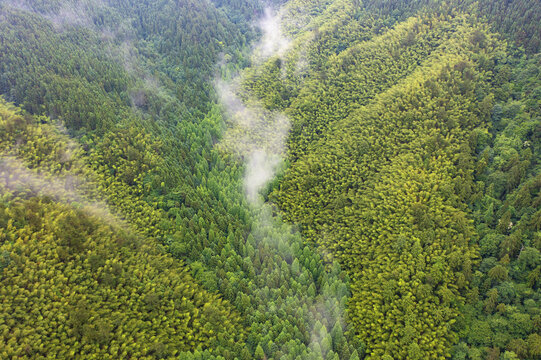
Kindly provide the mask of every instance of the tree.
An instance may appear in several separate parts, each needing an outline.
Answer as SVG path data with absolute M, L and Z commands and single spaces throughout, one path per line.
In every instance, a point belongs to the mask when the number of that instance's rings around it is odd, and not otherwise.
M 258 346 L 257 346 L 254 354 L 255 358 L 259 360 L 266 359 L 265 353 L 264 353 L 263 349 L 259 343 Z

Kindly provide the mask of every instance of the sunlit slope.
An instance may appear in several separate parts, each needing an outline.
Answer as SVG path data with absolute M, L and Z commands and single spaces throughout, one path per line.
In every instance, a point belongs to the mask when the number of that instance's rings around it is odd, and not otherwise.
M 477 132 L 484 133 L 494 100 L 487 89 L 492 76 L 491 67 L 506 48 L 471 17 L 451 12 L 446 16 L 412 18 L 383 34 L 329 58 L 327 67 L 305 82 L 295 98 L 289 99 L 284 108 L 295 121 L 290 144 L 292 165 L 285 173 L 279 188 L 269 197 L 277 202 L 291 220 L 299 223 L 308 239 L 346 266 L 353 281 L 353 296 L 349 304 L 350 317 L 360 337 L 366 343 L 368 358 L 382 358 L 385 354 L 398 358 L 449 358 L 451 345 L 459 339 L 453 328 L 478 256 L 473 241 L 475 233 L 466 203 L 475 190 L 473 180 L 473 149 Z M 254 86 L 265 74 L 260 77 L 247 86 Z
M 539 73 L 539 1 L 420 2 L 406 1 L 297 1 L 289 1 L 284 10 L 284 26 L 292 39 L 289 53 L 250 70 L 244 85 L 245 96 L 259 98 L 267 107 L 289 115 L 293 123 L 288 145 L 290 165 L 267 198 L 278 203 L 289 220 L 301 224 L 304 235 L 330 258 L 340 259 L 353 280 L 353 297 L 349 304 L 350 317 L 362 341 L 366 342 L 368 358 L 498 358 L 532 359 L 539 356 L 539 280 L 541 266 L 539 222 Z
M 248 89 L 262 99 L 267 107 L 282 109 L 291 117 L 292 125 L 289 146 L 292 161 L 303 156 L 313 141 L 328 135 L 327 131 L 333 122 L 345 118 L 356 109 L 365 104 L 377 94 L 389 88 L 405 77 L 409 75 L 440 48 L 445 48 L 451 40 L 464 35 L 459 32 L 463 27 L 464 18 L 453 15 L 438 17 L 426 17 L 412 18 L 403 22 L 381 35 L 374 35 L 367 41 L 352 45 L 338 54 L 304 53 L 295 47 L 284 64 L 280 62 L 269 62 L 260 69 L 254 70 L 254 75 L 244 84 Z M 299 64 L 306 64 L 303 72 L 298 69 Z
M 0 313 L 0 355 L 6 358 L 16 357 L 31 358 L 50 356 L 62 358 L 172 358 L 181 351 L 224 346 L 231 348 L 243 341 L 245 334 L 239 315 L 228 303 L 196 284 L 181 262 L 165 255 L 154 240 L 141 235 L 137 228 L 109 211 L 102 198 L 92 171 L 85 169 L 78 148 L 51 125 L 38 123 L 46 120 L 24 115 L 16 108 L 2 101 L 0 105 L 0 188 L 3 195 L 0 204 L 0 288 L 2 303 Z
M 478 114 L 484 105 L 484 117 L 490 109 L 490 95 L 481 93 L 487 86 L 486 81 L 491 74 L 487 72 L 490 66 L 488 56 L 498 56 L 498 42 L 492 43 L 482 31 L 462 24 L 458 33 L 442 44 L 434 54 L 423 59 L 423 63 L 417 70 L 394 86 L 387 83 L 391 88 L 367 105 L 336 122 L 327 125 L 330 129 L 317 138 L 310 148 L 310 152 L 295 163 L 285 176 L 278 194 L 284 206 L 295 208 L 304 214 L 303 218 L 311 218 L 311 207 L 319 213 L 326 208 L 330 211 L 321 217 L 330 220 L 329 212 L 335 212 L 331 203 L 340 201 L 340 194 L 345 194 L 348 190 L 357 191 L 386 164 L 401 153 L 426 150 L 427 141 L 433 137 L 446 138 L 445 126 L 450 126 L 449 132 L 460 130 L 470 131 L 481 122 L 477 118 L 465 119 L 465 113 Z M 326 101 L 330 104 L 346 100 L 348 92 L 327 93 Z M 450 73 L 442 78 L 434 75 L 436 66 L 448 67 Z M 289 187 L 303 190 L 295 193 L 298 198 L 290 202 L 286 199 Z M 476 36 L 484 37 L 483 49 L 469 41 Z M 430 127 L 418 123 L 422 116 L 432 122 Z M 351 107 L 360 107 L 359 102 L 350 100 Z M 311 219 L 311 224 L 321 224 L 320 219 Z M 442 92 L 443 79 L 450 82 Z M 440 145 L 432 145 L 432 151 L 438 150 Z M 411 88 L 415 83 L 420 84 L 418 89 Z M 354 71 L 347 78 L 355 77 Z M 478 71 L 481 75 L 476 75 L 473 71 Z M 322 121 L 330 120 L 322 116 Z M 450 116 L 449 109 L 454 111 Z M 317 106 L 314 111 L 319 113 Z

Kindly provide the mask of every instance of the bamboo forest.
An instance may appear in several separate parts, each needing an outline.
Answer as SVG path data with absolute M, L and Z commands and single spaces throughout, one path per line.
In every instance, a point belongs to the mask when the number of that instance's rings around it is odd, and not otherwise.
M 0 359 L 366 360 L 541 360 L 541 0 L 0 0 Z

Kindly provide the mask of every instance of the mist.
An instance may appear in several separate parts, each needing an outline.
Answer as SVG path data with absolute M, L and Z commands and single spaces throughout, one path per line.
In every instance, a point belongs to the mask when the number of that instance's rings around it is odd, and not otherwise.
M 20 160 L 15 157 L 7 155 L 0 155 L 0 193 L 22 196 L 48 196 L 56 201 L 75 206 L 90 215 L 98 218 L 109 225 L 126 229 L 130 227 L 128 224 L 112 212 L 107 204 L 102 201 L 89 199 L 88 195 L 89 189 L 93 187 L 90 183 L 80 176 L 69 175 L 63 176 L 55 176 L 48 174 L 38 172 L 25 166 Z
M 30 12 L 41 16 L 50 21 L 57 30 L 61 30 L 67 27 L 78 26 L 93 26 L 93 20 L 91 14 L 91 8 L 96 8 L 103 5 L 102 0 L 93 0 L 89 2 L 83 2 L 79 1 L 75 3 L 63 2 L 60 5 L 58 9 L 47 11 L 41 11 L 30 2 L 25 0 L 8 0 L 2 2 L 3 4 L 21 11 Z
M 54 26 L 58 29 L 62 29 L 66 27 L 75 26 L 89 26 L 93 24 L 92 20 L 87 11 L 87 9 L 80 6 L 75 6 L 71 4 L 63 3 L 58 13 L 51 13 L 44 15 L 48 20 L 52 22 Z
M 276 215 L 272 205 L 265 203 L 261 191 L 276 175 L 283 165 L 286 154 L 286 145 L 291 125 L 287 116 L 283 113 L 266 109 L 259 101 L 242 89 L 242 74 L 238 74 L 228 82 L 218 77 L 214 83 L 220 104 L 223 108 L 228 128 L 218 146 L 221 150 L 236 155 L 244 164 L 245 170 L 243 180 L 244 195 L 251 207 L 254 221 L 251 230 L 251 234 L 260 246 L 270 245 L 287 264 L 289 274 L 293 273 L 291 260 L 295 255 L 295 248 L 301 248 L 305 246 L 299 232 L 294 225 L 286 223 L 280 216 Z M 307 346 L 315 352 L 329 339 L 327 335 L 336 324 L 345 326 L 343 298 L 347 295 L 347 286 L 340 281 L 339 289 L 321 288 L 315 298 L 305 293 L 298 301 L 318 315 L 319 320 L 308 323 L 311 335 Z M 267 7 L 263 16 L 257 23 L 262 32 L 261 40 L 253 47 L 252 57 L 252 65 L 257 65 L 266 59 L 273 57 L 285 57 L 291 43 L 282 35 L 282 19 L 278 12 Z M 227 65 L 222 58 L 218 65 L 225 69 Z M 309 274 L 309 269 L 302 265 L 302 273 Z M 275 303 L 276 298 L 270 297 L 268 303 Z M 278 312 L 277 308 L 266 310 Z
M 242 77 L 238 75 L 228 82 L 218 78 L 215 82 L 215 88 L 219 97 L 220 103 L 223 107 L 230 125 L 221 142 L 220 147 L 235 154 L 244 160 L 245 164 L 244 188 L 248 201 L 253 205 L 260 204 L 262 200 L 258 193 L 275 175 L 283 160 L 287 138 L 290 128 L 290 121 L 283 113 L 266 110 L 256 99 L 242 99 L 240 84 Z M 268 6 L 256 24 L 262 33 L 261 40 L 253 47 L 252 60 L 256 63 L 273 56 L 284 56 L 291 42 L 282 34 L 282 19 L 281 14 Z
M 220 102 L 224 109 L 230 126 L 219 145 L 223 149 L 232 153 L 244 160 L 245 164 L 244 186 L 246 197 L 253 206 L 262 202 L 259 192 L 275 175 L 281 164 L 285 153 L 286 140 L 290 127 L 290 121 L 284 114 L 267 110 L 255 101 L 249 104 L 244 103 L 238 94 L 238 86 L 234 81 L 229 83 L 217 80 L 215 87 L 219 96 Z
M 264 59 L 273 56 L 277 56 L 282 57 L 287 51 L 290 45 L 290 40 L 285 37 L 283 33 L 282 17 L 280 13 L 269 7 L 265 8 L 263 17 L 257 22 L 257 26 L 262 33 L 262 37 L 260 41 L 256 46 L 255 51 L 256 56 Z
M 253 151 L 249 156 L 247 162 L 247 170 L 245 176 L 245 189 L 248 200 L 252 203 L 256 203 L 258 200 L 258 192 L 264 185 L 274 177 L 275 171 L 280 163 L 281 159 L 277 156 L 270 155 L 259 149 Z

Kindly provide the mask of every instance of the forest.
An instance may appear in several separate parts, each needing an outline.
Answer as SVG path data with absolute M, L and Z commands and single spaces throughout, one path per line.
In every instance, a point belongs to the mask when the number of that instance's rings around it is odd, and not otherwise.
M 541 360 L 541 3 L 537 0 L 121 0 L 0 0 L 0 359 L 41 359 L 320 360 L 400 359 Z

